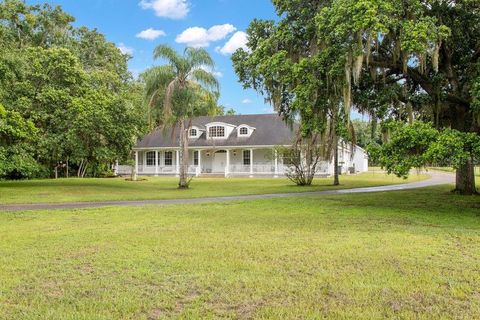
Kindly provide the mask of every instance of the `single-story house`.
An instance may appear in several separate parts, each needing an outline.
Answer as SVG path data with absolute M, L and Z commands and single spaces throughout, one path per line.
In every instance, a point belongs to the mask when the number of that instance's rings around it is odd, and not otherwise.
M 196 118 L 191 121 L 191 126 L 188 130 L 189 144 L 189 174 L 197 176 L 204 175 L 245 176 L 279 176 L 284 174 L 286 170 L 283 159 L 277 156 L 275 148 L 279 146 L 290 146 L 295 138 L 295 130 L 286 124 L 281 117 L 276 114 L 261 114 L 259 115 L 249 115 L 205 116 Z M 134 148 L 136 172 L 140 175 L 179 175 L 179 146 L 178 139 L 179 133 L 171 130 L 157 129 L 140 140 Z M 345 145 L 339 147 L 339 163 L 343 173 L 363 172 L 368 170 L 368 159 L 366 153 L 362 148 L 355 146 L 353 157 L 351 155 L 351 148 Z M 324 161 L 319 165 L 317 170 L 319 175 L 333 175 L 333 161 Z M 119 174 L 127 174 L 131 168 L 119 166 L 117 169 Z

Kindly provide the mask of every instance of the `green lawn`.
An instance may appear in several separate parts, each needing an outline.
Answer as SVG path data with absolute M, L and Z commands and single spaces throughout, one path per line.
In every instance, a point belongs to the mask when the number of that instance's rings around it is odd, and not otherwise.
M 0 319 L 101 319 L 220 318 L 303 319 L 308 318 L 395 319 L 480 319 L 480 196 L 463 197 L 450 193 L 451 185 L 417 190 L 385 193 L 264 200 L 211 204 L 111 208 L 65 211 L 46 211 L 0 214 Z
M 454 173 L 455 171 L 456 170 L 450 167 L 433 167 L 429 169 L 438 171 L 449 172 Z M 475 176 L 480 177 L 480 166 L 475 166 L 474 169 Z
M 382 173 L 365 173 L 360 175 L 340 176 L 341 185 L 337 187 L 331 186 L 333 180 L 329 178 L 322 178 L 316 179 L 314 185 L 307 187 L 298 187 L 285 178 L 274 179 L 260 178 L 255 179 L 243 178 L 198 178 L 193 180 L 189 190 L 177 190 L 178 178 L 158 178 L 150 177 L 145 181 L 131 182 L 122 178 L 110 179 L 69 179 L 47 180 L 17 181 L 0 181 L 0 204 L 27 203 L 34 203 L 82 201 L 127 200 L 158 199 L 193 198 L 203 197 L 292 192 L 299 192 L 345 188 L 365 187 L 401 183 L 426 179 L 426 175 L 412 174 L 407 181 L 393 176 L 388 176 Z

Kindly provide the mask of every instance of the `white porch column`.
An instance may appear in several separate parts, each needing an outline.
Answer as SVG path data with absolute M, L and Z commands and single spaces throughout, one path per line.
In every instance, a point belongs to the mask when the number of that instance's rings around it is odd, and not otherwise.
M 135 174 L 138 174 L 138 151 L 135 151 Z
M 275 169 L 274 178 L 278 178 L 278 154 L 277 150 L 274 150 L 274 163 Z
M 179 150 L 176 150 L 176 174 L 179 175 L 180 171 L 179 153 Z
M 230 161 L 230 150 L 227 149 L 226 152 L 226 162 L 225 173 L 225 177 L 228 177 L 229 173 Z
M 253 149 L 250 149 L 250 177 L 253 177 L 253 161 L 254 163 L 253 154 Z
M 201 161 L 202 160 L 201 157 L 201 150 L 197 150 L 198 158 L 198 175 L 202 174 L 201 173 L 202 164 Z
M 158 176 L 159 162 L 159 153 L 157 149 L 155 152 L 155 176 Z

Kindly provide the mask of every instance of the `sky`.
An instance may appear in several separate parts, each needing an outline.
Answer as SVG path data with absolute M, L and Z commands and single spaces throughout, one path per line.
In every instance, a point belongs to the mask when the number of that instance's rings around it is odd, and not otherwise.
M 220 83 L 221 89 L 220 104 L 241 114 L 273 113 L 271 106 L 264 102 L 264 98 L 252 90 L 244 90 L 236 77 L 230 57 L 232 52 L 245 45 L 245 31 L 252 19 L 277 19 L 271 0 L 80 0 L 26 0 L 28 4 L 48 3 L 52 5 L 59 5 L 67 12 L 76 18 L 75 25 L 95 28 L 124 52 L 132 56 L 128 66 L 133 75 L 137 75 L 147 68 L 163 62 L 152 60 L 153 49 L 160 44 L 168 44 L 181 52 L 186 46 L 203 47 L 210 53 L 216 64 L 215 73 Z

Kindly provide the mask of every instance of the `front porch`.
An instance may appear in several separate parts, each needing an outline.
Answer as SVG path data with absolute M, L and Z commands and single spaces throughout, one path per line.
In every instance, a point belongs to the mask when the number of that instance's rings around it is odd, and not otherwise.
M 201 149 L 189 150 L 189 155 L 188 174 L 194 176 L 208 175 L 223 176 L 227 177 L 232 176 L 270 176 L 277 177 L 284 174 L 285 170 L 282 159 L 276 156 L 276 153 L 273 148 L 219 148 L 215 149 Z M 165 175 L 178 175 L 180 167 L 178 149 L 159 149 L 157 150 L 139 150 L 135 151 L 135 162 L 136 172 L 140 175 L 160 176 Z M 119 168 L 118 174 L 127 174 L 127 168 Z

